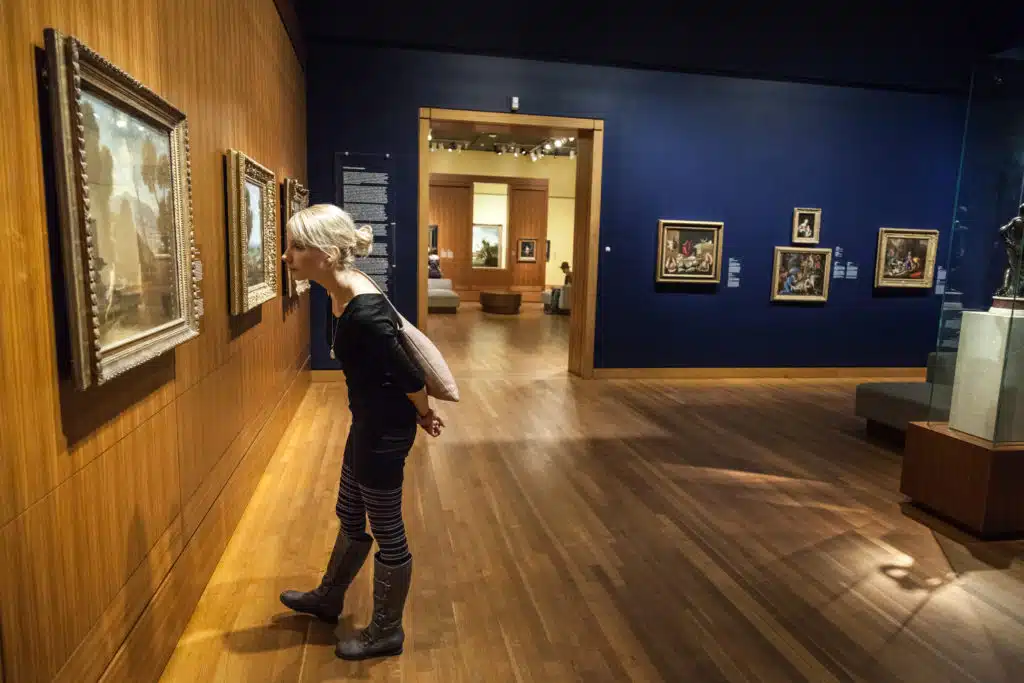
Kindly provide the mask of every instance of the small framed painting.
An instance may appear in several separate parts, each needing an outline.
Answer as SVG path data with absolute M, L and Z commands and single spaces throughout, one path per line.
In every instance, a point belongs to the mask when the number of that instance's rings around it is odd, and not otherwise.
M 927 230 L 880 228 L 878 238 L 874 286 L 878 288 L 932 288 L 939 235 L 939 230 Z
M 286 178 L 283 184 L 282 217 L 281 229 L 282 239 L 282 255 L 287 249 L 287 223 L 295 214 L 309 206 L 309 190 L 302 185 L 298 180 L 291 178 Z M 310 287 L 308 280 L 295 280 L 292 276 L 286 265 L 284 265 L 282 279 L 285 296 L 296 297 L 308 291 Z
M 656 281 L 660 283 L 673 282 L 720 283 L 724 222 L 715 222 L 659 219 L 658 232 L 658 257 L 656 275 Z
M 827 248 L 777 247 L 774 252 L 773 276 L 771 294 L 771 301 L 818 302 L 825 302 L 828 298 L 831 272 L 832 250 Z
M 821 221 L 822 210 L 818 208 L 794 208 L 793 213 L 791 242 L 799 244 L 816 244 L 820 243 Z
M 518 262 L 527 263 L 533 263 L 537 262 L 537 239 L 533 238 L 525 238 L 518 240 Z
M 72 36 L 48 28 L 44 33 L 49 83 L 63 272 L 68 310 L 73 382 L 79 391 L 102 384 L 198 336 L 203 309 L 200 283 L 203 268 L 194 242 L 188 124 L 184 113 Z
M 550 262 L 551 258 L 551 240 L 549 239 L 547 240 L 546 241 L 546 262 Z
M 237 150 L 229 150 L 227 155 L 228 171 L 228 207 L 231 298 L 231 315 L 239 315 L 247 312 L 277 297 L 278 264 L 276 218 L 276 178 L 273 172 Z

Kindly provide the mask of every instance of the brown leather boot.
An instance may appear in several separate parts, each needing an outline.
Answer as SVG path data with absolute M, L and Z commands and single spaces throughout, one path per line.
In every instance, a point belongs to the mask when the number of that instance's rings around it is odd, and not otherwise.
M 281 593 L 280 600 L 286 606 L 295 611 L 312 615 L 325 622 L 336 623 L 343 608 L 345 592 L 366 560 L 373 543 L 373 538 L 366 534 L 360 539 L 350 539 L 339 530 L 326 570 L 318 587 L 308 592 L 288 590 Z
M 366 628 L 350 637 L 337 642 L 335 653 L 337 657 L 348 660 L 358 660 L 376 657 L 394 656 L 402 653 L 404 645 L 404 631 L 402 627 L 402 616 L 411 581 L 412 565 L 411 558 L 401 565 L 389 566 L 380 562 L 379 557 L 375 557 L 374 568 L 374 610 L 372 620 Z

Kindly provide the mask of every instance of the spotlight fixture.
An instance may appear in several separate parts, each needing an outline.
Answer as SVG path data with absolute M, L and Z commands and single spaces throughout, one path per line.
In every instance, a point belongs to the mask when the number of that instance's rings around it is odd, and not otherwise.
M 575 137 L 569 137 L 568 140 L 569 142 L 573 142 L 575 141 Z
M 556 139 L 553 145 L 557 148 L 561 148 L 563 144 L 563 140 L 561 139 Z
M 529 156 L 531 156 L 531 160 L 534 162 L 536 162 L 538 158 L 536 153 L 533 153 Z
M 428 131 L 428 141 L 431 141 L 432 139 L 432 130 Z
M 544 149 L 547 150 L 551 150 L 552 148 L 552 146 L 550 142 L 546 142 L 544 145 Z

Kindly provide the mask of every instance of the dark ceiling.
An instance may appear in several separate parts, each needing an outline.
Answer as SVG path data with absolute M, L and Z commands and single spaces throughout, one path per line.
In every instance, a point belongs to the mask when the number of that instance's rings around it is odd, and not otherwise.
M 968 83 L 972 61 L 980 56 L 1002 51 L 1024 41 L 1024 6 L 1018 2 L 926 2 L 821 0 L 798 3 L 788 0 L 738 3 L 733 0 L 707 0 L 703 2 L 568 2 L 435 0 L 417 3 L 353 3 L 334 0 L 294 0 L 307 43 L 331 41 L 617 66 L 725 74 L 764 78 L 926 90 L 957 90 Z

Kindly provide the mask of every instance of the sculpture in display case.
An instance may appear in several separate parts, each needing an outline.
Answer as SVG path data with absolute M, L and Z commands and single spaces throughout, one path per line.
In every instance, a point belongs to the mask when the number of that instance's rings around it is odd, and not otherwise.
M 277 296 L 277 281 L 280 263 L 277 251 L 276 210 L 276 181 L 274 173 L 239 151 L 229 149 L 227 157 L 229 253 L 231 281 L 231 313 L 236 316 L 250 311 Z
M 309 190 L 294 178 L 286 178 L 283 184 L 283 211 L 281 228 L 282 242 L 282 255 L 287 249 L 287 233 L 286 226 L 292 216 L 309 206 Z M 295 297 L 309 291 L 310 287 L 308 280 L 295 280 L 286 265 L 282 275 L 285 295 Z
M 101 384 L 199 335 L 203 309 L 199 283 L 203 274 L 193 234 L 188 128 L 185 114 L 75 38 L 50 29 L 45 32 L 48 86 L 51 110 L 64 277 L 67 294 L 73 380 L 78 390 Z
M 656 281 L 660 283 L 719 283 L 721 278 L 721 269 L 724 223 L 718 222 L 679 220 L 659 220 L 658 229 L 658 257 L 656 275 Z
M 1020 276 L 1020 268 L 1024 238 L 1024 203 L 1019 208 L 1019 214 L 999 229 L 999 233 L 1005 245 L 1007 263 L 1000 288 L 996 292 L 995 296 L 1001 298 L 1013 298 L 1022 296 L 1024 292 L 1024 283 Z

